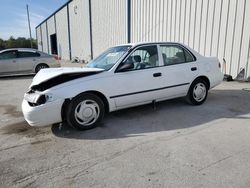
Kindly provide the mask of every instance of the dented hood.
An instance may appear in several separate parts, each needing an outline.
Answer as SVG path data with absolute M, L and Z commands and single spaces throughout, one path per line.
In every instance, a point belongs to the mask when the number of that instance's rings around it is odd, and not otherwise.
M 65 67 L 63 68 L 53 68 L 43 69 L 39 71 L 33 79 L 31 86 L 36 86 L 47 82 L 54 79 L 62 78 L 63 76 L 80 75 L 78 78 L 90 75 L 104 71 L 104 69 L 94 68 L 87 68 L 69 67 Z

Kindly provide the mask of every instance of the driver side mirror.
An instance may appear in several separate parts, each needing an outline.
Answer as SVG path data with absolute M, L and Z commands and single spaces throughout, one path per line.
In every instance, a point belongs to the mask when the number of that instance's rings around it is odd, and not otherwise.
M 134 64 L 132 63 L 124 63 L 126 64 L 122 64 L 119 68 L 118 66 L 117 72 L 124 72 L 129 70 L 134 69 Z

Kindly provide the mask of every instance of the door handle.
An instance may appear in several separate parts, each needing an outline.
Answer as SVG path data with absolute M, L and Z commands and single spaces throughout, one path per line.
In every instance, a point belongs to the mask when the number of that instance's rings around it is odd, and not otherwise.
M 197 67 L 193 67 L 192 66 L 191 71 L 196 71 L 197 69 Z
M 153 77 L 158 77 L 162 76 L 162 73 L 158 72 L 159 73 L 155 73 L 154 72 Z
M 11 61 L 14 63 L 16 63 L 16 60 Z

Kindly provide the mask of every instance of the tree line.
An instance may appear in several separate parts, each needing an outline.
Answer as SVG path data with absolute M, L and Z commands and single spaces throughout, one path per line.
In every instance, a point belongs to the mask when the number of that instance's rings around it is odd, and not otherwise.
M 17 38 L 11 37 L 7 40 L 5 40 L 0 38 L 0 50 L 2 50 L 12 48 L 31 48 L 31 44 L 30 39 L 28 39 L 24 37 L 19 37 Z M 32 48 L 38 49 L 37 48 L 37 41 L 34 39 L 32 39 Z

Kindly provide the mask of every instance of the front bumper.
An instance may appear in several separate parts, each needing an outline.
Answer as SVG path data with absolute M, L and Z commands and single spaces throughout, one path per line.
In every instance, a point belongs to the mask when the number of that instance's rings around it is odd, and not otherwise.
M 57 123 L 62 122 L 61 111 L 61 110 L 64 100 L 57 100 L 50 102 L 37 106 L 30 106 L 28 102 L 24 99 L 22 103 L 22 113 L 23 111 L 24 118 L 28 123 L 29 125 L 34 126 L 42 126 L 51 125 Z

